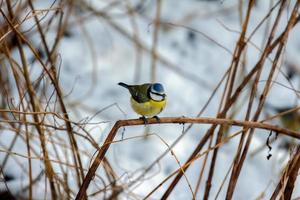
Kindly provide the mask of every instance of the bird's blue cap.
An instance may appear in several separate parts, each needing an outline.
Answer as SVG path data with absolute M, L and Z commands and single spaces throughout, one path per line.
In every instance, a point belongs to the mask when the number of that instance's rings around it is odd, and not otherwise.
M 164 89 L 162 85 L 163 84 L 158 83 L 154 83 L 151 88 L 152 91 L 156 93 L 163 94 L 164 93 Z

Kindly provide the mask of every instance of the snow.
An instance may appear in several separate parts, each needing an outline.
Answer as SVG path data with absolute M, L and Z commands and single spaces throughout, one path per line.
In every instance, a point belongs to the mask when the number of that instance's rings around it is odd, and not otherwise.
M 90 124 L 85 127 L 94 139 L 101 145 L 115 121 L 121 119 L 134 118 L 138 117 L 130 107 L 128 92 L 116 84 L 121 81 L 131 84 L 136 83 L 135 78 L 136 62 L 137 56 L 141 56 L 139 83 L 150 82 L 151 55 L 145 51 L 137 52 L 133 43 L 113 28 L 104 20 L 100 20 L 95 17 L 70 27 L 71 37 L 63 39 L 59 47 L 59 57 L 57 62 L 61 64 L 60 79 L 72 121 L 79 121 L 93 115 L 98 111 L 108 106 L 111 106 L 95 116 L 91 122 L 108 122 L 99 124 Z M 191 14 L 197 15 L 190 20 L 183 21 L 182 25 L 194 28 L 215 41 L 214 43 L 206 37 L 199 33 L 192 32 L 186 28 L 164 25 L 159 34 L 158 51 L 161 56 L 188 74 L 192 74 L 196 80 L 192 80 L 182 73 L 157 61 L 157 73 L 156 80 L 165 86 L 168 97 L 168 105 L 160 116 L 196 116 L 206 102 L 231 63 L 232 55 L 215 43 L 218 43 L 233 52 L 239 34 L 228 29 L 240 31 L 239 19 L 237 11 L 237 1 L 211 1 L 181 0 L 183 1 L 164 0 L 162 4 L 162 21 L 176 24 Z M 120 185 L 130 184 L 148 166 L 159 156 L 169 148 L 164 142 L 170 145 L 182 134 L 183 125 L 156 125 L 154 126 L 126 127 L 124 131 L 120 130 L 114 140 L 119 140 L 137 136 L 137 138 L 115 143 L 110 148 L 107 155 L 118 175 Z M 282 169 L 288 158 L 288 153 L 277 146 L 275 141 L 272 151 L 272 158 L 267 160 L 267 147 L 255 156 L 248 156 L 241 173 L 234 195 L 234 199 L 255 199 L 264 191 L 264 199 L 268 199 L 277 183 Z M 121 195 L 121 199 L 131 198 L 127 192 L 133 192 L 137 195 L 145 196 L 167 176 L 179 167 L 173 155 L 169 153 L 144 176 L 147 178 Z M 234 138 L 220 148 L 215 171 L 210 199 L 214 199 L 221 183 L 230 166 L 239 142 L 239 138 Z M 186 161 L 209 126 L 205 125 L 195 125 L 172 150 L 182 165 Z M 154 24 L 150 25 L 155 15 L 156 6 L 150 1 L 146 1 L 147 6 L 143 14 L 145 18 L 136 17 L 139 31 L 139 37 L 144 45 L 151 49 Z M 279 85 L 274 84 L 266 101 L 278 106 L 294 105 L 296 99 L 294 92 Z M 7 183 L 12 193 L 18 193 L 20 186 L 29 183 L 25 173 L 16 165 L 14 160 L 10 158 L 5 171 L 14 175 L 18 179 Z M 286 57 L 294 62 L 299 63 L 300 40 L 298 36 L 300 29 L 298 25 L 291 34 L 286 49 Z M 253 30 L 265 15 L 269 5 L 263 1 L 254 8 L 248 30 Z M 191 194 L 186 180 L 184 176 L 171 195 L 170 199 L 191 199 Z M 199 158 L 190 168 L 186 174 L 194 189 L 199 175 L 203 158 Z M 88 168 L 95 149 L 82 138 L 76 136 L 80 146 L 87 154 L 83 160 L 84 168 Z M 261 130 L 256 130 L 251 146 L 250 153 L 265 143 L 269 132 Z M 222 93 L 222 87 L 214 97 L 202 116 L 215 116 Z M 247 58 L 248 70 L 255 64 L 260 53 L 255 47 L 250 45 L 247 50 Z M 117 18 L 112 20 L 124 30 L 132 32 L 130 21 L 127 17 Z M 251 41 L 261 49 L 264 36 L 264 28 L 260 28 Z M 44 168 L 42 160 L 35 160 L 33 164 L 34 178 Z M 201 199 L 204 191 L 208 169 L 205 169 L 197 199 Z M 152 199 L 159 199 L 170 183 L 170 180 L 152 195 Z M 1 133 L 2 143 L 9 144 L 13 136 L 10 132 Z M 23 142 L 18 140 L 18 147 L 12 151 L 22 154 L 26 153 L 26 146 Z M 34 194 L 39 197 L 45 191 L 43 178 Z M 31 71 L 33 79 L 40 73 L 36 62 Z M 227 188 L 226 183 L 217 199 L 224 199 Z M 27 159 L 14 156 L 21 162 L 23 167 L 28 168 Z M 284 77 L 280 73 L 276 81 L 288 86 Z M 294 191 L 293 197 L 300 196 L 299 180 Z M 105 6 L 107 2 L 89 1 L 100 8 Z M 101 180 L 95 179 L 99 181 L 98 186 L 91 184 L 89 191 L 101 188 Z M 239 119 L 244 119 L 245 107 L 235 117 Z M 213 14 L 209 14 L 225 8 L 230 8 L 228 12 Z M 30 39 L 37 44 L 42 43 L 37 36 Z M 61 170 L 58 165 L 54 165 L 56 173 L 61 176 Z M 267 67 L 261 80 L 266 80 L 266 75 L 271 68 Z M 76 193 L 75 178 L 70 178 L 70 185 L 73 180 L 74 192 Z M 36 150 L 42 155 L 37 139 Z M 5 154 L 0 151 L 0 160 L 4 160 Z M 50 32 L 47 39 L 53 39 L 54 34 Z M 239 129 L 233 127 L 229 133 L 233 133 Z M 286 21 L 281 21 L 280 28 L 285 26 Z M 59 149 L 60 155 L 64 156 L 63 149 Z M 103 170 L 99 169 L 96 173 L 103 174 Z M 73 104 L 77 104 L 77 108 L 73 111 Z M 296 79 L 294 86 L 300 85 Z M 111 10 L 117 13 L 123 10 Z M 246 95 L 248 88 L 242 92 Z M 72 157 L 63 159 L 71 161 Z M 266 62 L 266 66 L 270 66 L 270 62 Z M 5 187 L 1 183 L 1 190 Z M 147 133 L 152 135 L 144 137 Z M 258 87 L 261 92 L 263 87 Z

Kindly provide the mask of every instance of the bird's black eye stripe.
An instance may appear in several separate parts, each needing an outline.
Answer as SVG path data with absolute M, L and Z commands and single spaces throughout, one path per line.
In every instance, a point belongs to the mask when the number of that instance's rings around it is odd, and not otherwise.
M 155 93 L 156 92 L 151 92 L 151 93 L 159 96 L 163 96 L 164 98 L 165 94 Z

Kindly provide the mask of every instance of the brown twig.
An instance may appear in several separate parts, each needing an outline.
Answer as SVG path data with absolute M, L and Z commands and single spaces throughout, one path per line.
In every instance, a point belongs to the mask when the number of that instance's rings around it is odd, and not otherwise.
M 250 18 L 251 11 L 254 4 L 254 0 L 250 0 L 249 3 L 245 20 L 242 26 L 242 32 L 238 41 L 236 47 L 231 64 L 230 69 L 229 83 L 225 89 L 224 94 L 226 94 L 226 103 L 229 102 L 230 98 L 232 94 L 233 88 L 235 81 L 240 59 L 241 56 L 244 51 L 247 44 L 245 41 L 245 37 Z M 213 175 L 214 173 L 215 165 L 218 153 L 218 148 L 214 150 L 209 171 L 209 174 L 206 183 L 205 192 L 203 198 L 205 200 L 209 199 L 209 195 L 211 187 Z M 218 132 L 216 140 L 216 144 L 220 143 L 223 133 L 223 126 L 221 126 Z
M 256 111 L 252 120 L 257 121 L 259 117 L 267 96 L 268 92 L 270 91 L 272 79 L 276 69 L 286 41 L 288 37 L 290 31 L 293 25 L 297 15 L 296 15 L 300 1 L 297 2 L 295 6 L 292 13 L 292 16 L 291 16 L 284 32 L 284 36 L 282 40 L 280 41 L 279 46 L 276 53 L 275 58 L 272 65 L 267 82 L 263 91 L 260 97 L 260 99 L 258 107 Z M 238 156 L 235 158 L 237 159 L 233 167 L 233 169 L 228 188 L 226 196 L 227 199 L 231 199 L 238 179 L 239 175 L 248 151 L 253 134 L 253 128 L 248 135 L 248 136 L 245 142 L 244 148 L 241 152 L 241 148 L 238 151 Z M 285 3 L 283 0 L 280 8 L 278 12 L 279 12 L 271 32 L 271 35 L 267 44 L 268 45 L 272 39 L 272 35 L 277 26 L 279 20 L 281 15 L 281 13 L 284 7 Z M 240 147 L 242 146 L 243 142 L 244 143 L 241 139 Z M 257 83 L 259 79 L 257 79 L 256 81 L 256 85 Z M 263 62 L 263 56 L 261 61 Z
M 155 82 L 156 77 L 157 65 L 156 63 L 157 59 L 157 55 L 158 55 L 156 51 L 157 51 L 158 40 L 160 25 L 160 17 L 161 13 L 162 1 L 161 0 L 157 0 L 156 3 L 156 14 L 154 22 L 154 29 L 152 42 L 151 55 L 152 58 L 151 63 L 151 81 L 154 82 Z
M 270 130 L 277 132 L 281 134 L 300 139 L 300 133 L 296 131 L 290 130 L 276 126 L 268 124 L 256 122 L 248 121 L 242 121 L 230 119 L 210 118 L 198 118 L 176 117 L 166 117 L 160 118 L 160 122 L 153 118 L 148 119 L 148 124 L 164 124 L 168 123 L 175 124 L 194 123 L 205 124 L 228 125 L 240 126 L 245 127 L 252 128 L 256 128 Z M 83 182 L 78 193 L 77 192 L 76 200 L 82 200 L 91 181 L 95 175 L 97 169 L 103 160 L 106 153 L 114 139 L 120 127 L 131 126 L 144 125 L 144 121 L 141 119 L 130 119 L 128 120 L 120 120 L 115 123 L 105 140 L 85 177 Z
M 295 182 L 297 178 L 299 169 L 300 167 L 300 146 L 297 146 L 295 149 L 294 153 L 293 151 L 293 156 L 287 164 L 281 177 L 276 188 L 275 189 L 270 199 L 271 200 L 275 200 L 277 196 L 281 193 L 282 193 L 280 199 L 290 200 L 291 198 L 294 187 Z

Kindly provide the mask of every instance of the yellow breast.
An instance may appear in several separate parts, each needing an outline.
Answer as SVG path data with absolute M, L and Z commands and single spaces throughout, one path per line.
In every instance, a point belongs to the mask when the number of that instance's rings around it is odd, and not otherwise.
M 131 105 L 134 111 L 139 114 L 143 116 L 151 117 L 154 116 L 158 115 L 164 108 L 166 105 L 166 100 L 160 101 L 155 101 L 151 100 L 147 102 L 143 103 L 140 103 L 136 102 L 132 97 L 131 100 Z

